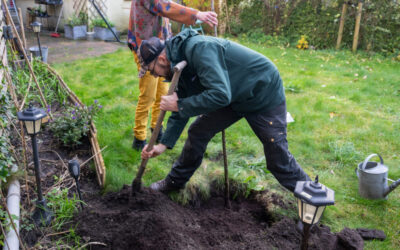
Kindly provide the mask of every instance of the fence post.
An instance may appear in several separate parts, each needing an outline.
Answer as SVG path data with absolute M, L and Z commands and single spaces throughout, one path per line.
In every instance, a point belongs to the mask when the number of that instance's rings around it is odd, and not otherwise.
M 356 52 L 358 44 L 359 33 L 361 17 L 362 12 L 362 8 L 363 4 L 361 0 L 358 4 L 357 11 L 356 21 L 355 28 L 353 43 L 352 50 L 354 52 Z
M 342 13 L 341 15 L 339 28 L 337 41 L 336 48 L 337 50 L 341 48 L 340 47 L 342 39 L 343 32 L 346 15 L 348 3 L 344 3 L 342 9 Z

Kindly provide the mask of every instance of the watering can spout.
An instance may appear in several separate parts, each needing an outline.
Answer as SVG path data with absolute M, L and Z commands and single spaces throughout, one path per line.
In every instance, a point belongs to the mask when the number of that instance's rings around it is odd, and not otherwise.
M 399 179 L 393 183 L 388 187 L 386 189 L 384 193 L 384 195 L 385 197 L 396 188 L 400 185 L 400 179 Z

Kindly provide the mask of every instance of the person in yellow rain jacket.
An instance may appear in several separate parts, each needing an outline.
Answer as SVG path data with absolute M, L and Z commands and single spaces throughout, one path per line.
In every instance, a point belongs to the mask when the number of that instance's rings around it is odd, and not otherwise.
M 147 68 L 141 67 L 136 52 L 142 41 L 154 36 L 158 37 L 165 40 L 172 36 L 168 18 L 175 21 L 189 25 L 193 24 L 199 20 L 211 26 L 218 25 L 217 14 L 214 12 L 204 12 L 189 8 L 167 0 L 132 0 L 129 24 L 128 37 L 128 47 L 132 50 L 139 72 L 139 88 L 140 92 L 135 114 L 134 137 L 132 147 L 137 150 L 141 150 L 146 144 L 147 130 L 146 132 L 150 108 L 152 109 L 151 116 L 151 130 L 155 127 L 160 110 L 160 104 L 161 96 L 166 95 L 168 90 L 168 83 L 164 82 L 163 78 L 153 76 L 149 73 Z M 158 142 L 162 135 L 162 131 L 160 131 Z

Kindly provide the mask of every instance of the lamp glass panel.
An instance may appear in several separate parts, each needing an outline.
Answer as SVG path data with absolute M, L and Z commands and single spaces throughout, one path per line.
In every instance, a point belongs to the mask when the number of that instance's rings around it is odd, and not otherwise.
M 33 135 L 35 132 L 34 121 L 24 121 L 27 132 L 29 135 Z
M 318 208 L 313 224 L 314 224 L 318 223 L 320 219 L 321 218 L 326 206 L 322 206 L 318 207 Z
M 298 201 L 298 213 L 300 218 L 302 218 L 302 200 L 301 199 L 297 199 Z
M 313 221 L 314 216 L 316 212 L 317 207 L 303 202 L 302 206 L 303 210 L 302 211 L 303 215 L 302 218 L 303 222 L 308 223 L 306 224 L 311 224 Z
M 40 31 L 40 27 L 38 24 L 37 26 L 33 26 L 33 29 L 35 33 L 39 33 Z
M 41 127 L 42 119 L 38 119 L 40 120 L 35 121 L 35 133 L 38 133 L 41 129 Z

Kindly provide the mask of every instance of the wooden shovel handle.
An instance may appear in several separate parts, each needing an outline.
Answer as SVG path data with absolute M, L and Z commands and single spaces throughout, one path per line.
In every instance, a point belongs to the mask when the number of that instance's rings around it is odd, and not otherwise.
M 160 131 L 160 129 L 166 113 L 166 111 L 162 110 L 161 110 L 157 121 L 156 126 L 153 131 L 152 135 L 147 147 L 146 151 L 149 152 L 153 149 L 156 140 Z M 182 71 L 188 63 L 185 61 L 181 61 L 181 62 L 177 64 L 174 68 L 174 74 L 169 88 L 168 95 L 172 95 L 175 90 Z M 148 159 L 142 159 L 141 165 L 140 166 L 136 177 L 133 182 L 140 183 L 141 179 L 148 161 Z

